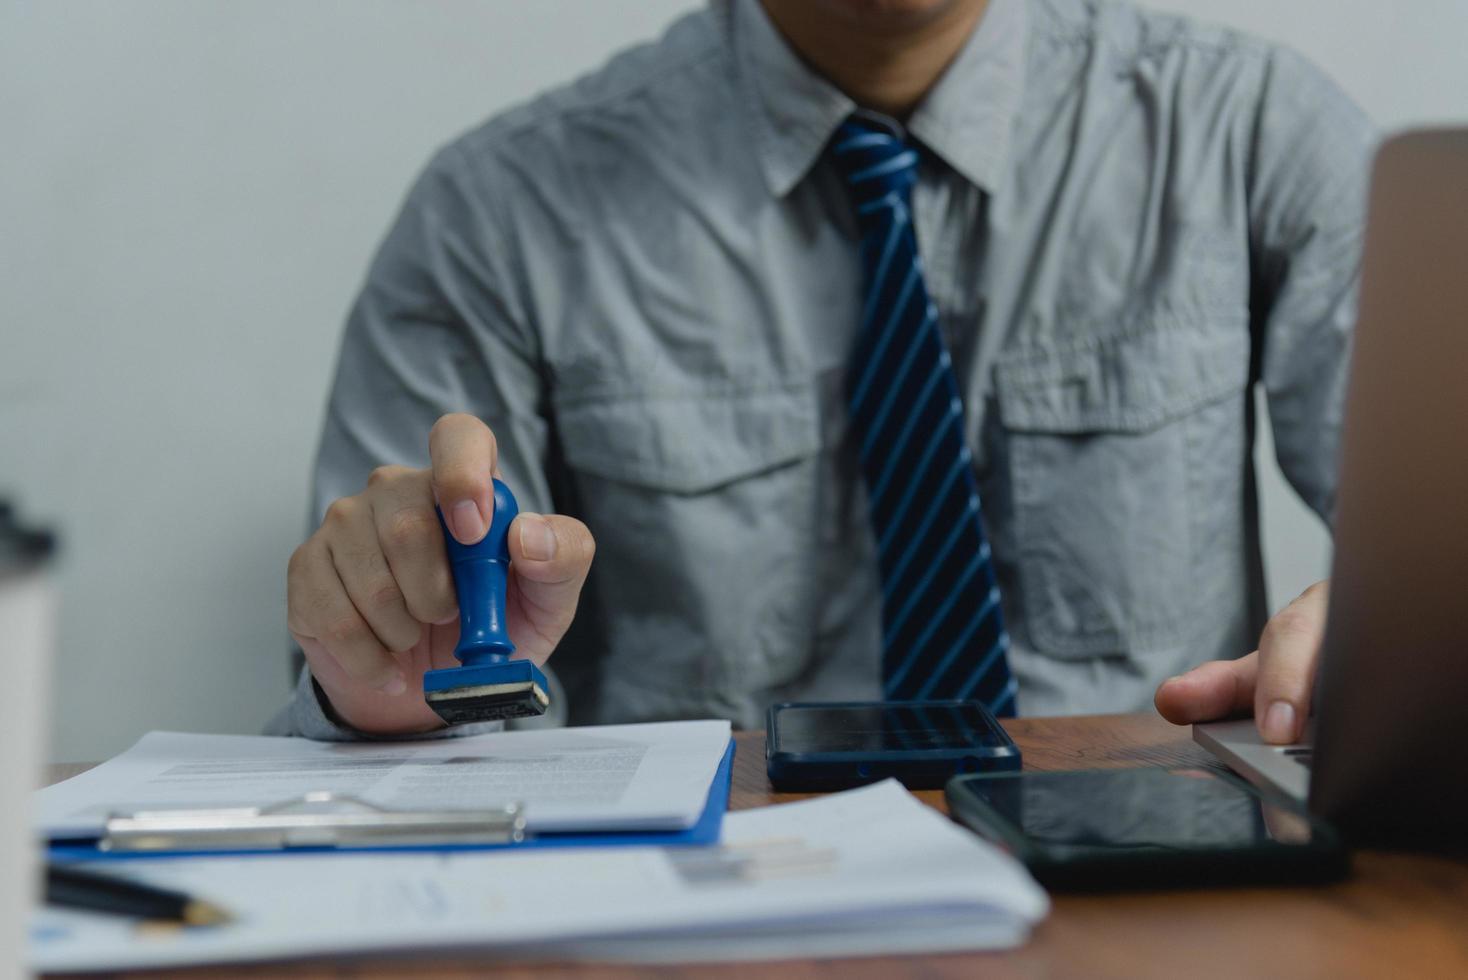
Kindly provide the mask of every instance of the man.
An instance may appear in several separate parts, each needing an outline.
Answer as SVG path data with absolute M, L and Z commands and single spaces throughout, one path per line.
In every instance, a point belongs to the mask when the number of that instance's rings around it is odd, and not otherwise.
M 1348 99 L 1296 56 L 1242 36 L 1117 4 L 1062 0 L 719 0 L 592 75 L 494 119 L 440 151 L 418 183 L 374 264 L 346 331 L 316 472 L 322 524 L 290 561 L 289 626 L 308 658 L 286 730 L 321 738 L 424 734 L 441 725 L 420 696 L 423 669 L 452 665 L 455 604 L 434 502 L 459 540 L 476 541 L 488 526 L 491 473 L 503 474 L 525 510 L 513 525 L 509 629 L 520 650 L 560 676 L 556 704 L 577 722 L 718 715 L 752 727 L 776 699 L 981 696 L 1002 714 L 1135 710 L 1151 700 L 1176 723 L 1254 709 L 1266 738 L 1290 741 L 1304 722 L 1326 599 L 1321 585 L 1266 621 L 1252 462 L 1252 382 L 1264 384 L 1283 471 L 1317 512 L 1329 517 L 1371 130 Z

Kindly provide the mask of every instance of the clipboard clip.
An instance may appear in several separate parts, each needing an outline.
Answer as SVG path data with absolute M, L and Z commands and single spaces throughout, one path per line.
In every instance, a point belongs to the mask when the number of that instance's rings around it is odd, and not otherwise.
M 325 792 L 315 792 L 264 807 L 142 810 L 110 814 L 98 847 L 103 851 L 132 852 L 241 850 L 285 850 L 294 848 L 377 847 L 424 845 L 474 845 L 518 843 L 526 839 L 524 809 L 518 802 L 495 808 L 431 811 L 394 810 L 378 806 L 351 795 Z

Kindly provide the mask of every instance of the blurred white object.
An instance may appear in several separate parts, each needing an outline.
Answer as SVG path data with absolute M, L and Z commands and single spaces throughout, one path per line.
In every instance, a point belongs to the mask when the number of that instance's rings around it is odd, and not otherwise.
M 56 591 L 49 570 L 54 544 L 50 535 L 17 526 L 8 505 L 0 501 L 0 663 L 5 671 L 0 683 L 0 714 L 4 730 L 0 734 L 0 980 L 22 977 L 27 924 L 39 874 L 37 845 L 30 826 L 31 790 L 39 781 L 43 759 L 43 728 L 49 692 L 47 680 L 56 649 L 55 628 Z

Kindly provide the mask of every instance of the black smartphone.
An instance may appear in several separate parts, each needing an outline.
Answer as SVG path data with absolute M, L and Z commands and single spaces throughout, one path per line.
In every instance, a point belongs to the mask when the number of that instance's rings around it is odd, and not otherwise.
M 945 795 L 953 817 L 1021 859 L 1041 884 L 1056 890 L 1086 891 L 1248 884 L 1313 883 L 1337 879 L 1347 871 L 1347 854 L 1339 835 L 1299 807 L 1265 800 L 1252 787 L 1231 775 L 1202 769 L 1144 768 L 1074 772 L 1016 773 L 956 777 L 948 783 Z
M 826 791 L 846 788 L 895 777 L 911 788 L 939 788 L 958 773 L 1020 769 L 1020 751 L 984 704 L 976 701 L 885 702 L 780 703 L 769 708 L 767 724 L 767 771 L 772 785 L 780 791 Z

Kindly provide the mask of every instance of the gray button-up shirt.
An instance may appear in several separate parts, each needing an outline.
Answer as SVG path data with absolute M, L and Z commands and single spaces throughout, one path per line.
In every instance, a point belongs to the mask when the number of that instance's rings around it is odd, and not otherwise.
M 598 539 L 597 561 L 575 626 L 553 659 L 574 721 L 607 722 L 718 715 L 754 727 L 773 700 L 879 697 L 880 591 L 863 485 L 846 418 L 843 386 L 863 289 L 852 205 L 823 148 L 854 104 L 796 57 L 754 0 L 719 0 L 593 74 L 487 122 L 439 151 L 415 187 L 376 260 L 347 327 L 320 450 L 315 506 L 359 492 L 377 464 L 427 465 L 427 431 L 444 412 L 473 412 L 498 434 L 501 467 L 525 507 L 580 516 Z M 1247 653 L 1266 617 L 1253 467 L 1253 383 L 1264 384 L 1283 472 L 1314 509 L 1329 518 L 1372 130 L 1346 96 L 1300 57 L 1250 37 L 1113 2 L 993 0 L 979 27 L 905 126 L 924 151 L 913 211 L 928 282 L 959 377 L 1024 714 L 1132 710 L 1147 705 L 1157 681 L 1203 660 Z M 307 734 L 338 735 L 303 682 L 290 727 Z

